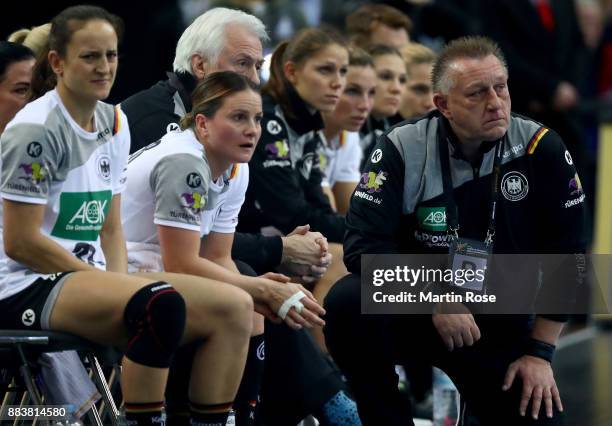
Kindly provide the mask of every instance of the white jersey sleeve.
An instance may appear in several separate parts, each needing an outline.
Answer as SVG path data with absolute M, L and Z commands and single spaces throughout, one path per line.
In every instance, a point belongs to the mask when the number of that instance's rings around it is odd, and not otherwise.
M 52 133 L 47 130 L 44 124 L 34 123 L 19 123 L 7 128 L 1 137 L 2 165 L 0 180 L 0 192 L 2 197 L 10 200 L 35 204 L 46 204 L 49 196 L 51 182 L 58 179 L 59 164 L 65 153 L 62 152 L 61 144 L 56 141 Z
M 115 125 L 117 142 L 114 148 L 116 151 L 117 149 L 115 158 L 119 158 L 119 161 L 115 161 L 111 164 L 113 180 L 112 184 L 113 190 L 113 195 L 121 193 L 125 190 L 127 179 L 127 167 L 131 140 L 127 118 L 125 114 L 118 105 L 115 108 Z
M 362 150 L 359 141 L 359 134 L 356 132 L 347 132 L 345 143 L 340 148 L 337 157 L 337 161 L 334 179 L 334 182 L 358 182 L 360 179 L 360 172 L 359 170 L 362 157 Z
M 150 184 L 155 197 L 154 224 L 181 228 L 200 232 L 201 215 L 206 203 L 210 178 L 210 172 L 205 162 L 193 155 L 184 153 L 165 156 L 157 162 L 150 175 Z
M 235 176 L 230 179 L 230 188 L 227 192 L 224 203 L 219 207 L 219 211 L 214 220 L 212 227 L 212 232 L 225 233 L 234 233 L 238 223 L 238 217 L 241 207 L 244 202 L 249 180 L 249 173 L 248 164 L 236 164 Z

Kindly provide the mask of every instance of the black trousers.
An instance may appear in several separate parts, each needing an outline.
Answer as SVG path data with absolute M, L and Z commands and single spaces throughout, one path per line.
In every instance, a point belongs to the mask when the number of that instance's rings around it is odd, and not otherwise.
M 340 391 L 346 389 L 339 372 L 326 358 L 307 331 L 290 329 L 286 324 L 274 324 L 266 319 L 264 336 L 265 344 L 265 352 L 264 371 L 261 392 L 260 418 L 266 426 L 285 426 L 295 424 L 308 415 L 319 412 L 325 403 Z M 166 392 L 166 403 L 169 408 L 179 410 L 185 407 L 192 360 L 197 343 L 182 348 L 176 353 L 169 377 Z M 249 276 L 257 276 L 252 268 L 244 262 L 235 261 L 240 273 Z M 243 381 L 241 388 L 247 385 Z
M 401 396 L 397 388 L 398 380 L 394 370 L 394 365 L 411 359 L 424 365 L 434 365 L 445 371 L 455 383 L 472 416 L 478 418 L 482 426 L 561 425 L 563 421 L 562 413 L 555 410 L 552 419 L 546 418 L 544 404 L 540 410 L 538 421 L 531 419 L 531 403 L 524 418 L 519 415 L 519 405 L 522 388 L 522 382 L 516 378 L 511 390 L 502 391 L 503 381 L 509 364 L 521 356 L 521 349 L 530 332 L 533 319 L 527 316 L 511 316 L 493 315 L 475 318 L 483 336 L 473 346 L 461 348 L 448 352 L 432 322 L 430 315 L 362 315 L 360 301 L 360 275 L 348 275 L 334 285 L 325 300 L 326 318 L 325 335 L 328 349 L 345 376 L 356 400 L 360 416 L 364 425 L 373 426 L 400 426 L 413 425 L 411 408 Z
M 261 392 L 260 421 L 267 426 L 283 426 L 295 424 L 308 415 L 319 412 L 325 403 L 341 390 L 346 388 L 338 370 L 331 365 L 306 330 L 293 330 L 283 323 L 275 324 L 266 319 L 264 332 L 265 350 L 264 371 Z M 241 274 L 256 277 L 255 271 L 247 264 L 238 260 L 234 260 Z

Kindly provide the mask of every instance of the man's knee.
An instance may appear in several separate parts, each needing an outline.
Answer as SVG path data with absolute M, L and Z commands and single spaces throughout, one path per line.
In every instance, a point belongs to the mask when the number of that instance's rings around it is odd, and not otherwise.
M 324 307 L 327 311 L 326 322 L 328 318 L 333 320 L 342 318 L 346 318 L 346 315 L 354 316 L 360 314 L 360 276 L 355 274 L 349 274 L 342 278 L 332 286 L 324 301 Z
M 354 333 L 358 331 L 358 325 L 360 313 L 360 279 L 358 275 L 351 274 L 344 277 L 337 282 L 331 289 L 324 301 L 324 307 L 326 311 L 325 319 L 326 323 L 323 330 L 328 348 L 334 357 L 341 356 L 337 351 L 344 351 L 351 340 L 355 339 Z

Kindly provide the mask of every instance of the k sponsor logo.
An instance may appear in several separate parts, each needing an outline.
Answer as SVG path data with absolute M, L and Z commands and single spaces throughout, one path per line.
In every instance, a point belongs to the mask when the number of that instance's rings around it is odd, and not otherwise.
M 282 127 L 277 120 L 271 120 L 267 122 L 266 128 L 268 132 L 272 135 L 277 135 L 282 132 Z
M 35 141 L 33 141 L 27 145 L 27 154 L 31 157 L 35 158 L 39 157 L 42 153 L 42 147 L 40 143 Z
M 186 179 L 186 183 L 189 187 L 194 189 L 200 187 L 202 183 L 202 178 L 200 174 L 196 172 L 192 172 L 187 175 Z
M 172 122 L 168 124 L 166 128 L 166 133 L 168 133 L 178 131 L 180 130 L 180 128 L 179 124 Z
M 374 164 L 378 163 L 382 158 L 383 156 L 382 150 L 381 149 L 377 149 L 372 153 L 371 158 L 371 162 Z
M 417 215 L 418 225 L 420 229 L 431 231 L 447 231 L 446 212 L 445 207 L 419 207 L 417 210 Z
M 33 325 L 35 321 L 36 317 L 35 312 L 31 309 L 26 309 L 22 314 L 21 320 L 24 325 L 29 327 Z
M 112 193 L 109 189 L 105 191 L 91 192 L 65 192 L 60 195 L 60 210 L 54 227 L 50 235 L 71 240 L 90 241 L 96 241 L 109 210 Z
M 507 200 L 515 202 L 523 199 L 527 196 L 529 188 L 527 178 L 521 173 L 516 171 L 512 171 L 505 174 L 502 179 L 501 186 L 501 190 L 503 195 Z
M 568 165 L 573 165 L 573 160 L 568 150 L 566 150 L 564 155 L 565 157 L 565 159 Z

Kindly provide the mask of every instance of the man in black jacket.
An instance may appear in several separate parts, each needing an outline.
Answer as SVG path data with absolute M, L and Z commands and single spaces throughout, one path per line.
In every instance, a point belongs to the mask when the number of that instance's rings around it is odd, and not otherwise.
M 326 298 L 326 345 L 351 385 L 364 425 L 412 425 L 411 412 L 398 394 L 393 362 L 413 356 L 439 366 L 453 379 L 469 409 L 485 425 L 560 424 L 562 405 L 550 363 L 557 339 L 573 302 L 572 294 L 581 277 L 577 261 L 585 249 L 583 224 L 585 196 L 571 157 L 557 133 L 532 120 L 511 113 L 506 62 L 498 46 L 487 38 L 469 37 L 449 43 L 436 62 L 433 71 L 434 100 L 437 110 L 422 118 L 393 127 L 379 141 L 365 167 L 370 178 L 355 190 L 347 219 L 347 232 L 344 243 L 346 267 L 353 273 L 337 283 Z M 555 309 L 539 315 L 475 315 L 464 305 L 438 304 L 431 315 L 360 315 L 361 289 L 373 286 L 363 275 L 361 254 L 417 253 L 450 255 L 470 238 L 495 253 L 530 254 L 530 260 L 542 253 L 570 254 L 564 288 L 545 270 L 536 303 L 555 300 Z M 536 279 L 524 265 L 510 273 L 487 279 L 487 290 L 512 296 Z

